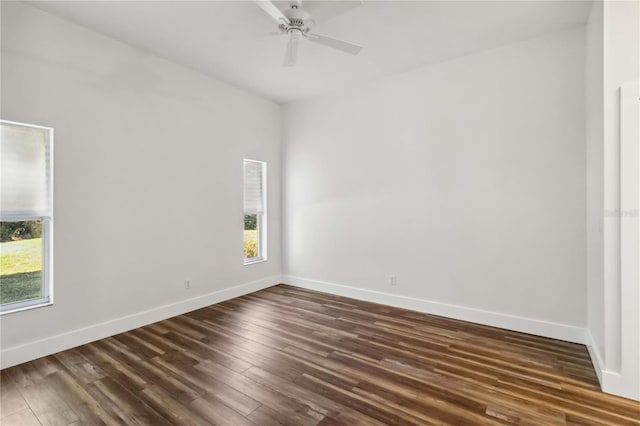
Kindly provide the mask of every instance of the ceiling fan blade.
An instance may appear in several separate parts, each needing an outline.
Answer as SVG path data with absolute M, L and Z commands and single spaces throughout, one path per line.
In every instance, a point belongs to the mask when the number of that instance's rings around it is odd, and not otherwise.
M 289 25 L 290 21 L 271 1 L 267 0 L 254 0 L 254 2 L 276 21 L 280 24 L 284 24 Z
M 284 61 L 283 66 L 288 67 L 292 67 L 296 65 L 297 59 L 298 46 L 300 38 L 300 34 L 293 30 L 290 34 L 290 38 L 286 48 L 285 57 Z
M 364 47 L 358 45 L 330 37 L 318 34 L 308 34 L 306 37 L 311 41 L 315 43 L 321 44 L 353 55 L 357 55 Z

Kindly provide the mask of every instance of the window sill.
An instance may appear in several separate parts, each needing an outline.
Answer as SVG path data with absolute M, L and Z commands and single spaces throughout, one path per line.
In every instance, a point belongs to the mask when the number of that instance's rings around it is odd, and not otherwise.
M 255 264 L 265 262 L 268 260 L 265 258 L 251 258 L 253 259 L 248 259 L 244 261 L 244 266 Z
M 16 313 L 25 311 L 35 309 L 41 308 L 54 305 L 52 301 L 43 301 L 43 302 L 30 305 L 17 307 L 12 309 L 8 309 L 0 311 L 0 316 Z

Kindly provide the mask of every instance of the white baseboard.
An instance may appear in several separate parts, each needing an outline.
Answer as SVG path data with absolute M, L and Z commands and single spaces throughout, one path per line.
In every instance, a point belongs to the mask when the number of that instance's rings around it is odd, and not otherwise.
M 6 368 L 94 341 L 130 330 L 230 299 L 254 292 L 280 283 L 282 278 L 279 274 L 269 277 L 224 289 L 159 307 L 74 330 L 17 346 L 2 349 L 0 353 L 0 368 Z
M 587 330 L 587 347 L 596 373 L 601 387 L 602 391 L 611 394 L 635 400 L 640 400 L 633 386 L 629 384 L 629 379 L 625 377 L 619 372 L 607 370 L 604 363 L 601 355 L 589 330 Z
M 283 279 L 285 283 L 295 286 L 375 303 L 383 304 L 405 309 L 491 326 L 582 344 L 587 344 L 586 329 L 580 327 L 517 316 L 428 300 L 360 288 L 344 285 L 285 275 Z
M 604 364 L 600 352 L 590 331 L 587 328 L 586 332 L 586 336 L 587 342 L 585 343 L 587 347 L 592 363 L 600 384 L 601 388 L 604 388 L 603 383 L 604 377 L 603 379 Z
M 611 394 L 630 399 L 636 401 L 640 401 L 640 397 L 637 392 L 632 378 L 626 377 L 619 372 L 604 370 L 600 371 L 602 376 L 601 387 L 602 391 Z

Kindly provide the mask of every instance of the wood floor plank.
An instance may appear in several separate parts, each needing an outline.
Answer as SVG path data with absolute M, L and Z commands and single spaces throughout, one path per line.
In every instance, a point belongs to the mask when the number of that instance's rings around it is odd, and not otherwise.
M 54 356 L 63 367 L 66 370 L 77 380 L 83 383 L 87 384 L 105 377 L 107 375 L 98 366 L 90 362 L 75 349 L 72 349 L 67 351 L 57 353 Z
M 56 392 L 69 406 L 78 417 L 77 423 L 83 424 L 100 425 L 118 425 L 117 420 L 110 416 L 100 405 L 82 386 L 72 375 L 72 373 L 65 371 L 59 371 L 47 380 L 52 386 Z
M 295 383 L 309 390 L 317 393 L 331 399 L 338 400 L 352 409 L 363 412 L 367 416 L 371 417 L 384 424 L 407 425 L 434 424 L 423 422 L 409 414 L 395 410 L 390 407 L 381 405 L 367 397 L 332 385 L 312 376 L 306 374 L 295 380 Z
M 10 415 L 29 408 L 28 405 L 18 389 L 17 384 L 10 380 L 0 380 L 0 416 L 3 418 Z
M 165 390 L 155 385 L 151 385 L 144 388 L 139 395 L 140 399 L 173 424 L 189 426 L 197 426 L 210 424 L 211 423 L 201 416 L 187 405 L 182 403 L 172 398 Z
M 315 411 L 313 407 L 302 404 L 298 401 L 287 397 L 278 391 L 273 390 L 254 381 L 245 376 L 234 372 L 212 362 L 205 362 L 195 366 L 201 371 L 210 374 L 231 387 L 279 413 L 278 421 L 285 424 L 315 425 L 324 417 L 322 413 Z
M 283 285 L 273 287 L 0 371 L 0 425 L 226 425 L 253 426 L 333 425 L 366 426 L 395 425 L 487 425 L 562 426 L 573 425 L 640 426 L 640 403 L 602 393 L 585 346 L 581 345 L 455 320 Z
M 4 426 L 40 426 L 42 425 L 33 412 L 28 408 L 23 409 L 8 415 L 1 418 L 0 423 Z
M 217 425 L 232 426 L 255 426 L 255 423 L 245 416 L 249 415 L 255 410 L 249 410 L 243 415 L 228 406 L 226 401 L 221 400 L 212 395 L 207 394 L 191 402 L 190 406 L 198 415 L 212 423 Z
M 248 418 L 258 425 L 265 426 L 281 426 L 284 425 L 277 420 L 278 415 L 275 411 L 270 408 L 266 406 L 261 406 L 250 414 Z

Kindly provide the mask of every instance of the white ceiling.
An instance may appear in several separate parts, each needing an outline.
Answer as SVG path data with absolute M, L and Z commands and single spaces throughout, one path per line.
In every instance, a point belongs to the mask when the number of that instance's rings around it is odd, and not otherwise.
M 311 11 L 316 23 L 314 31 L 365 46 L 364 50 L 356 57 L 305 41 L 301 43 L 297 68 L 283 68 L 282 64 L 287 37 L 266 34 L 276 30 L 276 23 L 251 1 L 63 1 L 29 2 L 34 6 L 185 66 L 281 103 L 309 97 L 424 65 L 435 63 L 550 32 L 585 24 L 592 2 L 572 1 L 508 1 L 496 2 L 474 1 L 377 1 L 367 0 L 361 7 L 357 1 L 307 1 L 302 7 Z M 289 8 L 289 1 L 278 2 L 280 9 Z

